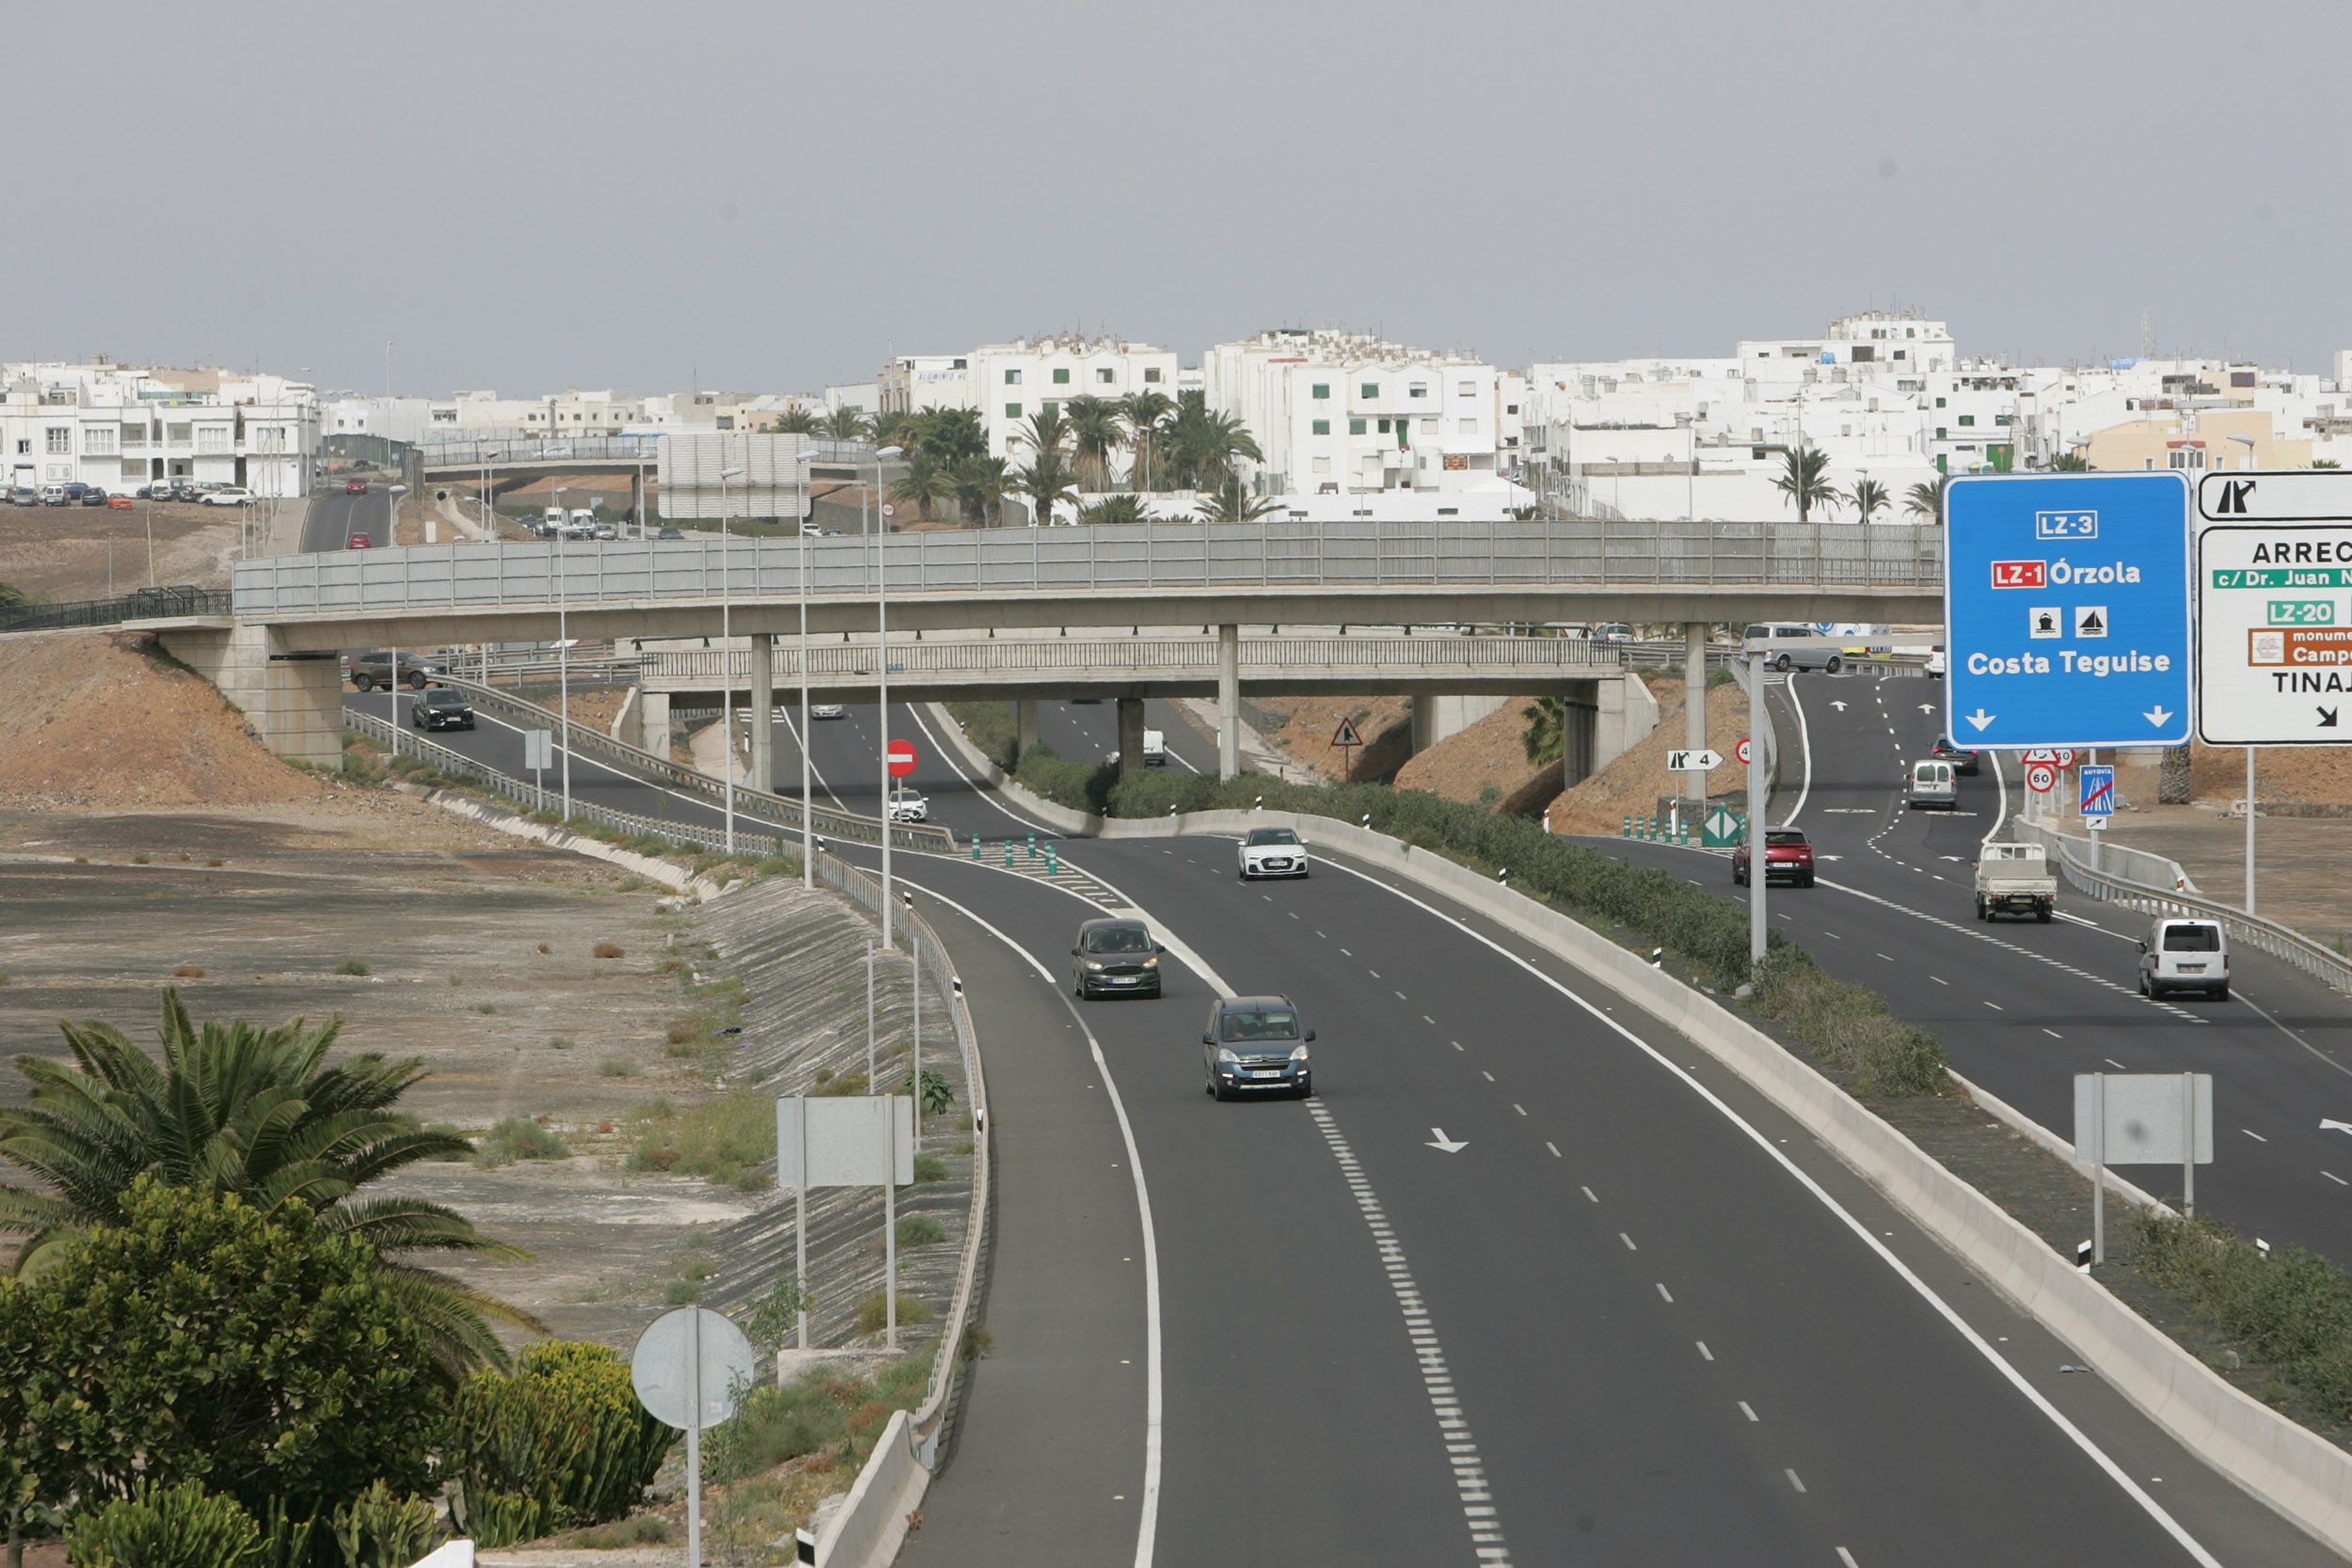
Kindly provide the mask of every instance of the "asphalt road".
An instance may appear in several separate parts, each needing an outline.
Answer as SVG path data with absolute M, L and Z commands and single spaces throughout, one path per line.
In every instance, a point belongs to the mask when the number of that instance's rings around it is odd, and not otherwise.
M 1170 945 L 1165 1000 L 1059 1007 L 1072 930 L 1097 907 L 1079 889 L 960 858 L 897 856 L 898 873 L 939 917 L 984 1006 L 1003 1184 L 987 1314 L 998 1349 L 977 1376 L 955 1458 L 931 1492 L 911 1560 L 949 1563 L 1628 1562 L 2317 1562 L 2330 1560 L 2142 1422 L 2098 1379 L 2059 1374 L 2070 1354 L 1994 1297 L 1796 1129 L 1627 1003 L 1460 912 L 1327 863 L 1305 882 L 1238 884 L 1230 842 L 1066 842 L 1064 863 L 1107 895 L 1141 906 Z M 1220 1104 L 1203 1095 L 1195 1022 L 1222 989 L 1288 990 L 1319 1032 L 1315 1101 Z M 845 805 L 874 793 L 872 715 L 818 724 L 813 755 Z M 993 799 L 961 785 L 917 725 L 918 784 L 953 826 L 1025 832 Z M 656 793 L 581 763 L 573 785 L 643 811 Z M 520 744 L 489 724 L 452 744 L 517 756 Z
M 2352 1120 L 2352 1006 L 2314 981 L 2253 951 L 2234 952 L 2232 999 L 2141 999 L 2135 989 L 2137 947 L 2148 918 L 2084 898 L 2061 882 L 2058 921 L 1975 920 L 1972 874 L 1978 843 L 2003 816 L 2022 810 L 2018 767 L 2005 761 L 2008 801 L 1989 758 L 1978 777 L 1962 777 L 1957 812 L 1907 811 L 1901 784 L 1910 761 L 1925 755 L 1941 721 L 1942 682 L 1918 678 L 1800 676 L 1793 689 L 1809 737 L 1810 783 L 1797 822 L 1815 843 L 1820 885 L 1809 890 L 1774 887 L 1766 896 L 1774 922 L 1838 976 L 1877 988 L 1899 1015 L 1935 1032 L 1959 1072 L 2070 1140 L 2074 1073 L 2211 1071 L 2215 1078 L 2216 1163 L 2196 1172 L 2197 1207 L 2249 1232 L 2352 1262 L 2352 1137 L 2321 1122 Z M 1723 855 L 1597 839 L 1607 852 L 1662 866 L 1743 904 Z M 2181 1193 L 2178 1166 L 2143 1166 L 2123 1173 L 2161 1197 Z M 1793 768 L 1805 758 L 1784 718 L 1776 721 Z
M 374 547 L 389 547 L 390 494 L 380 486 L 373 485 L 365 496 L 348 496 L 339 488 L 311 496 L 300 546 L 304 552 L 334 551 L 347 548 L 349 537 L 356 532 L 367 532 Z

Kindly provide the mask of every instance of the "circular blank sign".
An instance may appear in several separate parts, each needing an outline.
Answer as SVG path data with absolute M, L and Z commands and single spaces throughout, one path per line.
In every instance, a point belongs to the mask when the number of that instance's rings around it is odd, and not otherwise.
M 663 1423 L 683 1430 L 691 1425 L 706 1429 L 723 1423 L 734 1413 L 739 1396 L 751 1386 L 756 1375 L 755 1351 L 743 1333 L 725 1317 L 710 1309 L 689 1307 L 664 1313 L 640 1336 L 631 1357 L 631 1380 L 644 1408 Z M 700 1419 L 693 1419 L 697 1347 L 700 1371 Z

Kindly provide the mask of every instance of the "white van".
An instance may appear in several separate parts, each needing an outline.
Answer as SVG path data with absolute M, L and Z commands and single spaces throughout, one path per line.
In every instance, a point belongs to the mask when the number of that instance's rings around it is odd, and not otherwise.
M 1916 762 L 1912 765 L 1907 809 L 1925 807 L 1955 810 L 1958 803 L 1954 764 L 1947 761 L 1930 759 Z
M 1142 753 L 1144 764 L 1148 767 L 1165 767 L 1167 762 L 1164 732 L 1154 729 L 1146 729 L 1143 733 Z
M 585 540 L 595 537 L 596 530 L 596 520 L 594 512 L 587 508 L 577 508 L 570 511 L 566 534 L 569 538 Z
M 1762 653 L 1767 666 L 1777 671 L 1818 670 L 1834 674 L 1841 672 L 1846 662 L 1843 644 L 1820 635 L 1815 626 L 1804 623 L 1749 624 L 1745 628 L 1742 641 L 1743 653 Z
M 2230 958 L 2225 930 L 2217 920 L 2201 917 L 2169 917 L 2153 920 L 2148 937 L 2139 943 L 2138 990 L 2153 999 L 2169 990 L 2201 990 L 2219 1001 L 2230 996 Z
M 544 508 L 538 531 L 542 537 L 548 538 L 557 537 L 564 532 L 567 515 L 563 507 L 550 505 Z

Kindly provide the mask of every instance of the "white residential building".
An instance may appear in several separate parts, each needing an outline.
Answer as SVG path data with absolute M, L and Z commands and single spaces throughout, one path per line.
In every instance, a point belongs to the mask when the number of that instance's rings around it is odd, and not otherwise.
M 161 479 L 243 485 L 264 497 L 306 495 L 320 436 L 315 391 L 310 385 L 273 374 L 120 366 L 103 361 L 90 364 L 30 363 L 0 366 L 0 473 L 8 484 L 28 486 L 80 482 L 119 495 Z
M 1202 364 L 1207 406 L 1242 421 L 1261 447 L 1263 463 L 1244 466 L 1254 487 L 1263 494 L 1346 495 L 1395 489 L 1466 490 L 1491 487 L 1498 481 L 1501 409 L 1505 401 L 1500 372 L 1473 356 L 1416 350 L 1366 335 L 1326 329 L 1279 329 L 1211 348 Z
M 1037 412 L 1061 409 L 1072 398 L 1086 395 L 1115 401 L 1144 390 L 1159 391 L 1174 402 L 1179 390 L 1179 364 L 1173 351 L 1106 337 L 1091 339 L 1071 334 L 982 345 L 961 356 L 904 356 L 894 358 L 878 378 L 882 412 L 914 411 L 942 406 L 977 409 L 993 454 L 1018 463 L 1024 459 L 1016 437 Z

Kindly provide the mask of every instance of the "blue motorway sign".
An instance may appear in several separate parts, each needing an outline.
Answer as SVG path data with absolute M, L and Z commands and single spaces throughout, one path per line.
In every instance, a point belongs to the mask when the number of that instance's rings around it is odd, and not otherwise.
M 2115 810 L 2114 783 L 2114 766 L 2085 764 L 2079 768 L 2080 815 L 2086 816 L 2112 816 Z
M 1953 477 L 1946 498 L 1947 730 L 1953 743 L 1970 749 L 2174 745 L 2187 742 L 2191 727 L 2189 491 L 2185 476 L 2169 470 L 2129 473 Z

